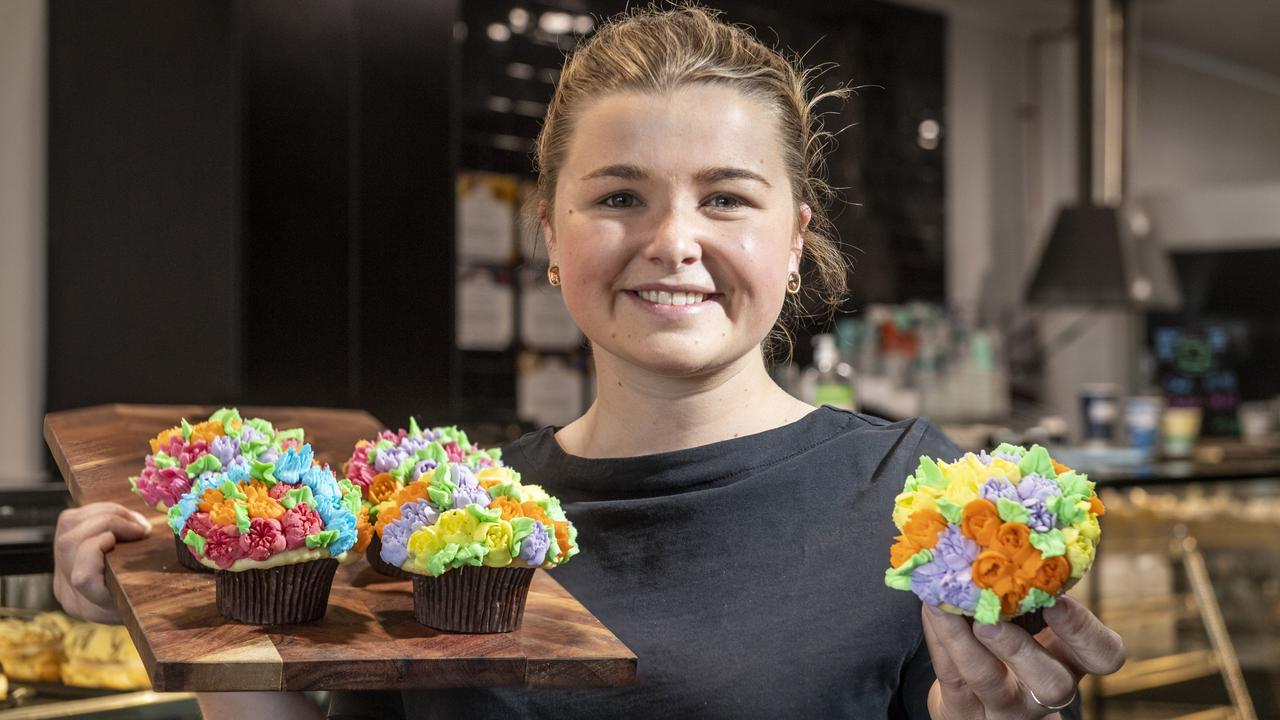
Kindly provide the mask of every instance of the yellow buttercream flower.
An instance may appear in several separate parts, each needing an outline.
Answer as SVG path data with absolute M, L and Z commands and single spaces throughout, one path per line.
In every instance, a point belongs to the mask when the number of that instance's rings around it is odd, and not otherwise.
M 412 562 L 424 567 L 426 560 L 440 550 L 447 544 L 436 527 L 432 526 L 426 526 L 414 532 L 407 541 L 407 548 Z
M 1062 532 L 1066 547 L 1066 555 L 1071 568 L 1071 578 L 1081 578 L 1092 565 L 1096 551 L 1095 544 L 1082 534 L 1077 527 L 1064 528 Z
M 1021 472 L 1018 465 L 1009 461 L 999 457 L 994 457 L 988 469 L 988 477 L 1001 477 L 1006 479 L 1014 485 L 1018 484 L 1021 478 Z
M 549 495 L 540 485 L 532 484 L 523 484 L 521 487 L 524 494 L 524 500 L 537 502 L 550 499 Z
M 904 527 L 914 512 L 924 509 L 929 510 L 936 510 L 936 504 L 935 499 L 938 495 L 938 491 L 928 488 L 915 491 L 904 491 L 895 497 L 895 506 L 893 512 L 893 520 L 896 527 L 900 530 Z
M 490 567 L 505 567 L 511 563 L 510 546 L 512 542 L 513 532 L 509 523 L 503 520 L 495 522 L 487 522 L 478 524 L 472 535 L 474 541 L 482 543 L 489 551 L 483 560 L 483 564 Z
M 513 479 L 510 468 L 504 467 L 487 467 L 477 472 L 476 475 L 477 480 L 481 487 L 487 490 L 492 487 L 497 485 L 511 483 Z
M 1101 531 L 1098 519 L 1095 515 L 1086 513 L 1084 521 L 1078 525 L 1080 535 L 1089 540 L 1095 543 L 1099 540 Z M 1083 506 L 1082 509 L 1087 509 L 1089 504 L 1087 500 L 1080 503 L 1076 506 Z
M 446 543 L 455 543 L 461 545 L 471 542 L 473 533 L 478 525 L 477 519 L 464 509 L 454 509 L 442 513 L 437 521 L 436 527 L 438 532 Z
M 943 493 L 943 497 L 961 507 L 979 496 L 979 490 L 986 481 L 989 468 L 974 455 L 970 454 L 953 463 L 939 463 L 942 474 L 949 484 Z

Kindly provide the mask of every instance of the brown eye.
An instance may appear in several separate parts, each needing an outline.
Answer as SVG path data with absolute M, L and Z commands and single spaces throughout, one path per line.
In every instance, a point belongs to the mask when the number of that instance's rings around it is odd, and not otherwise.
M 743 206 L 742 201 L 733 195 L 720 194 L 712 197 L 709 202 L 713 208 L 727 210 L 734 210 Z
M 619 192 L 605 197 L 600 203 L 610 208 L 621 209 L 629 208 L 635 206 L 635 197 L 629 193 Z

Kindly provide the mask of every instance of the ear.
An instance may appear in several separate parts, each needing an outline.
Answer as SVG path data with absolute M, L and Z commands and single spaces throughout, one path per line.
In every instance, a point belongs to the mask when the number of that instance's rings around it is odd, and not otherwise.
M 555 258 L 556 254 L 554 235 L 551 224 L 550 219 L 547 214 L 548 207 L 547 202 L 544 200 L 539 202 L 538 209 L 538 220 L 542 233 L 550 264 L 556 264 Z
M 799 271 L 803 254 L 804 240 L 804 234 L 807 230 L 812 218 L 812 209 L 805 203 L 800 204 L 799 222 L 791 243 L 789 262 L 789 271 Z

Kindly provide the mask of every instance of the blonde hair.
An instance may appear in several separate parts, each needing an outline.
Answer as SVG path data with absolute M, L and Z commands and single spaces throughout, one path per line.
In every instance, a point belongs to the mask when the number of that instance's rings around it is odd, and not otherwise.
M 558 177 L 566 158 L 578 112 L 593 101 L 617 91 L 664 93 L 689 84 L 706 83 L 727 85 L 764 102 L 778 119 L 783 157 L 796 203 L 808 204 L 813 214 L 804 237 L 801 271 L 806 278 L 800 295 L 788 295 L 778 321 L 763 343 L 767 358 L 776 355 L 784 344 L 790 357 L 792 323 L 804 317 L 832 318 L 847 292 L 847 261 L 841 251 L 825 205 L 835 194 L 825 180 L 825 159 L 834 136 L 822 128 L 822 116 L 814 107 L 826 98 L 846 98 L 850 91 L 844 86 L 812 96 L 812 86 L 825 67 L 805 69 L 799 56 L 787 57 L 761 43 L 748 28 L 719 20 L 719 12 L 688 2 L 664 9 L 654 5 L 631 9 L 608 20 L 569 57 L 562 70 L 535 147 L 534 161 L 538 176 L 537 188 L 524 208 L 525 220 L 536 232 L 540 227 L 538 208 L 543 203 L 551 216 Z

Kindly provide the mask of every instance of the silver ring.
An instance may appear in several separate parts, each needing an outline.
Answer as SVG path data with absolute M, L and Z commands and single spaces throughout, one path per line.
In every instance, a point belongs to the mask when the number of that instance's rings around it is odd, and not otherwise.
M 1060 705 L 1049 705 L 1039 700 L 1032 689 L 1024 685 L 1034 702 L 1038 705 L 1047 710 L 1058 712 L 1067 708 L 1076 700 L 1078 688 L 1073 688 L 1073 692 L 1071 696 L 1067 701 Z

